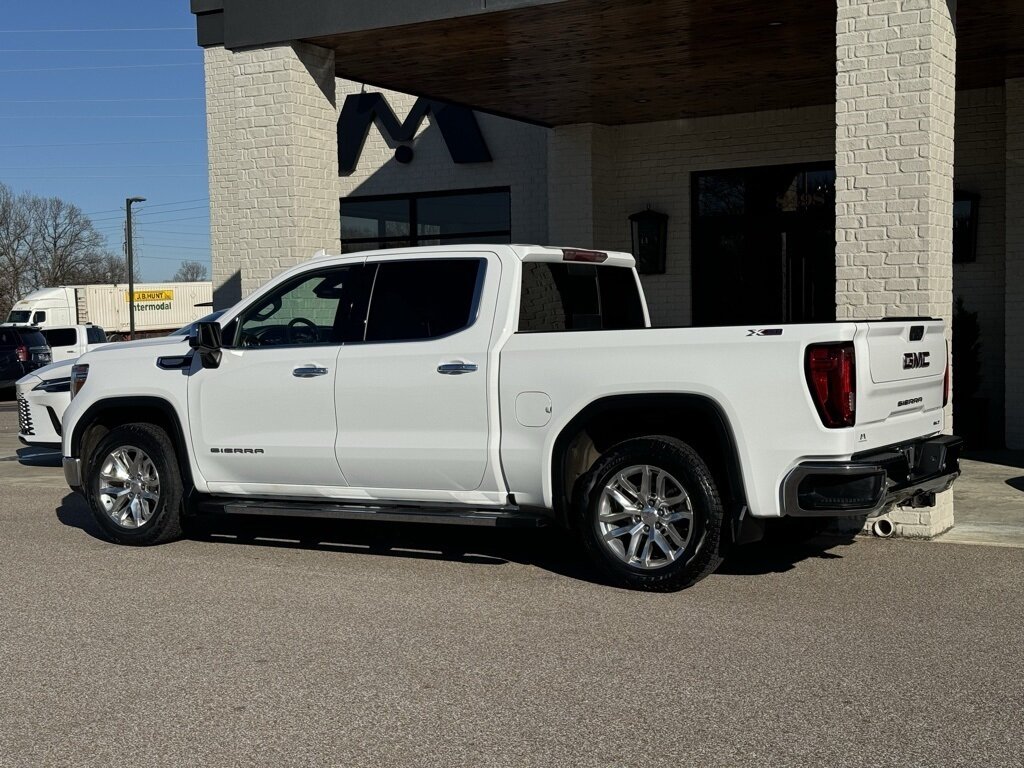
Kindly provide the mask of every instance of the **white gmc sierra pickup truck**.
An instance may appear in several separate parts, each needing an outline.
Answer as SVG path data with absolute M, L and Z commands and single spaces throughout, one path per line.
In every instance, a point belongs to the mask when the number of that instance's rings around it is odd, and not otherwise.
M 284 273 L 194 334 L 114 345 L 85 354 L 72 370 L 72 399 L 63 423 L 64 472 L 70 487 L 83 493 L 104 533 L 119 544 L 150 545 L 179 537 L 185 515 L 204 513 L 262 514 L 490 525 L 566 525 L 595 564 L 617 584 L 660 591 L 688 586 L 714 570 L 729 545 L 756 537 L 765 517 L 877 514 L 893 503 L 927 506 L 959 476 L 960 438 L 941 435 L 948 377 L 943 322 L 924 318 L 755 327 L 652 328 L 632 256 L 622 253 L 516 245 L 455 245 L 317 257 Z

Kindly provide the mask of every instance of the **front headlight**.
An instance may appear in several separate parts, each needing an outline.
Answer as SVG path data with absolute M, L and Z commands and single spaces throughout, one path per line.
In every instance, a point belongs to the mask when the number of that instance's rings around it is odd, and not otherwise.
M 72 368 L 70 379 L 70 390 L 71 398 L 74 398 L 84 385 L 88 376 L 89 368 L 89 364 L 74 364 Z
M 70 389 L 70 377 L 65 377 L 56 379 L 44 381 L 34 387 L 31 391 L 40 391 L 50 393 L 68 392 Z

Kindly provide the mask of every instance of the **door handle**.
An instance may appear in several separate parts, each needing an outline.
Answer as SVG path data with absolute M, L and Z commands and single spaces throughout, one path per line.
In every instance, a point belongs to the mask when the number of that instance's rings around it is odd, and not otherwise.
M 477 364 L 470 362 L 456 361 L 458 362 L 449 362 L 438 365 L 437 372 L 446 375 L 459 375 L 474 372 L 478 370 Z
M 301 378 L 311 378 L 325 375 L 329 372 L 327 368 L 314 366 L 305 366 L 293 369 L 292 374 L 293 376 Z

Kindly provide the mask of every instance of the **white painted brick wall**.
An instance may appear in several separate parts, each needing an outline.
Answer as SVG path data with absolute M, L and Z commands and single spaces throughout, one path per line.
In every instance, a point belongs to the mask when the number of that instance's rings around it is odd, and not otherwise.
M 837 241 L 837 317 L 851 319 L 925 315 L 950 319 L 952 307 L 952 199 L 956 40 L 947 0 L 837 0 L 836 203 Z M 932 510 L 897 509 L 890 513 L 899 535 L 934 536 L 953 525 L 952 495 L 947 492 Z
M 979 225 L 976 262 L 953 264 L 953 281 L 954 297 L 963 297 L 967 310 L 977 312 L 981 330 L 981 386 L 978 395 L 990 400 L 989 434 L 999 437 L 1003 431 L 1004 371 L 1004 300 L 1006 240 L 1005 236 L 1006 160 L 1006 117 L 1003 87 L 957 92 L 954 182 L 958 189 L 979 194 Z
M 1024 78 L 1006 80 L 1006 227 L 1006 260 L 1005 325 L 1007 330 L 1005 350 L 1006 411 L 1006 435 L 1008 447 L 1024 450 L 1024 214 L 1024 99 Z
M 205 49 L 213 276 L 216 306 L 226 306 L 247 294 L 281 270 L 308 258 L 316 249 L 337 247 L 340 236 L 339 206 L 336 189 L 337 169 L 337 145 L 329 140 L 336 122 L 334 65 L 333 52 L 313 46 L 298 44 L 231 52 L 218 48 Z

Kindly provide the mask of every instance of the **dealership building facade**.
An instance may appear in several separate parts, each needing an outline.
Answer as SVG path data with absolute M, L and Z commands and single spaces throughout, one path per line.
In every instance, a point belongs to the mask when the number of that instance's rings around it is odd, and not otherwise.
M 959 427 L 978 444 L 1024 448 L 1024 216 L 1024 35 L 1024 3 L 956 0 L 826 0 L 820 3 L 672 0 L 627 3 L 602 0 L 415 0 L 279 3 L 268 0 L 191 0 L 205 59 L 215 303 L 226 306 L 314 252 L 457 242 L 530 242 L 633 251 L 638 233 L 646 238 L 642 277 L 656 325 L 806 322 L 910 316 L 958 317 L 959 368 L 953 375 Z M 903 510 L 893 515 L 902 533 L 932 536 L 951 525 L 952 507 L 948 499 L 933 510 Z

